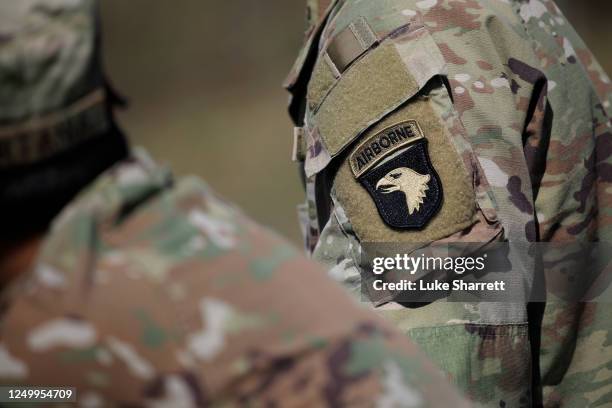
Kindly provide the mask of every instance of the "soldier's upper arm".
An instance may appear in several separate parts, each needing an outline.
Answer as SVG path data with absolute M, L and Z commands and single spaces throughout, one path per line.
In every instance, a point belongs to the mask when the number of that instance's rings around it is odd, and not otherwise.
M 329 168 L 336 168 L 331 195 L 336 209 L 341 208 L 360 242 L 389 242 L 428 243 L 447 238 L 469 242 L 485 242 L 500 238 L 503 234 L 488 183 L 467 139 L 465 128 L 454 107 L 453 97 L 448 88 L 445 59 L 427 28 L 419 19 L 398 12 L 393 15 L 370 20 L 341 10 L 323 33 L 322 45 L 308 87 L 307 97 L 305 167 L 306 175 L 312 178 Z

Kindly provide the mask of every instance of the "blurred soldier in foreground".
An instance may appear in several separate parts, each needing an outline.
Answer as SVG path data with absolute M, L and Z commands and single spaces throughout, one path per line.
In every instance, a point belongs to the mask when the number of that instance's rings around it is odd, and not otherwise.
M 612 405 L 612 309 L 609 303 L 571 303 L 549 296 L 546 303 L 528 304 L 536 262 L 520 251 L 521 243 L 563 243 L 612 242 L 612 177 L 610 108 L 612 88 L 608 77 L 552 0 L 457 1 L 447 0 L 309 1 L 310 25 L 305 45 L 286 85 L 294 97 L 289 110 L 296 124 L 294 159 L 300 162 L 306 184 L 307 202 L 301 209 L 307 248 L 314 258 L 328 265 L 333 276 L 359 294 L 360 283 L 373 273 L 360 263 L 369 243 L 403 244 L 406 249 L 442 243 L 475 242 L 485 244 L 509 241 L 512 272 L 527 271 L 513 282 L 524 286 L 523 297 L 504 303 L 463 303 L 435 302 L 416 309 L 396 300 L 401 293 L 388 292 L 372 303 L 425 350 L 472 399 L 497 407 L 537 405 L 575 407 Z M 580 279 L 579 275 L 564 277 L 570 287 Z
M 113 95 L 102 76 L 94 0 L 1 0 L 0 7 L 0 268 L 2 308 L 0 314 L 0 383 L 4 385 L 76 387 L 80 406 L 158 406 L 179 407 L 216 405 L 275 406 L 454 406 L 463 404 L 459 396 L 403 336 L 354 303 L 320 271 L 280 238 L 246 218 L 193 177 L 174 182 L 169 172 L 151 162 L 143 152 L 129 152 L 124 137 L 112 119 Z

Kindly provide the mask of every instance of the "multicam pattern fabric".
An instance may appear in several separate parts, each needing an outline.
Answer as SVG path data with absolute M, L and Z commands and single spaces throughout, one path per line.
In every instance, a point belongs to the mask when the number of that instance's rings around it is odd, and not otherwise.
M 369 273 L 358 266 L 364 243 L 371 241 L 433 242 L 438 240 L 487 242 L 502 239 L 512 242 L 571 242 L 611 241 L 612 172 L 610 155 L 612 86 L 610 80 L 553 1 L 547 0 L 348 0 L 335 2 L 317 32 L 321 34 L 313 49 L 315 64 L 301 64 L 301 77 L 293 72 L 294 86 L 309 78 L 308 91 L 289 85 L 296 101 L 306 97 L 305 132 L 311 140 L 303 168 L 310 179 L 323 178 L 321 171 L 339 168 L 329 195 L 333 208 L 328 223 L 322 226 L 312 256 L 325 264 L 357 294 L 360 274 Z M 378 309 L 425 349 L 470 398 L 490 406 L 604 406 L 612 404 L 612 353 L 610 338 L 612 310 L 609 303 L 567 304 L 551 296 L 547 303 L 527 308 L 527 298 L 511 304 L 464 304 L 434 303 L 415 310 L 389 301 Z M 473 180 L 475 214 L 470 227 L 443 234 L 406 232 L 400 234 L 375 225 L 378 215 L 366 201 L 354 204 L 360 194 L 343 170 L 352 148 L 389 116 L 409 113 L 421 122 L 436 117 Z M 378 37 L 378 45 L 356 56 L 343 74 L 338 76 L 326 50 L 338 41 L 347 26 L 363 17 Z M 526 292 L 531 288 L 534 268 L 516 247 L 511 259 L 518 278 L 524 279 Z M 372 66 L 378 55 L 394 47 L 386 63 Z M 403 61 L 403 71 L 391 68 L 394 60 Z M 454 206 L 453 198 L 446 196 L 444 205 Z
M 404 336 L 352 301 L 328 276 L 283 240 L 253 222 L 218 197 L 200 180 L 191 177 L 174 183 L 168 172 L 155 165 L 140 152 L 133 159 L 109 170 L 63 211 L 47 236 L 35 269 L 3 292 L 0 319 L 0 383 L 4 385 L 76 386 L 79 407 L 139 406 L 166 407 L 219 406 L 378 406 L 383 407 L 466 406 L 457 393 Z

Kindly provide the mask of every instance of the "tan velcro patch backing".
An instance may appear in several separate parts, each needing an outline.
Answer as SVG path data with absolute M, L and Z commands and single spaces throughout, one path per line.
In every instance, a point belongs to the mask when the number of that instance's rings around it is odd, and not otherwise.
M 364 130 L 400 106 L 418 91 L 419 86 L 407 69 L 399 55 L 392 41 L 388 41 L 366 54 L 361 60 L 345 73 L 323 102 L 315 116 L 315 122 L 318 126 L 326 149 L 332 157 L 336 155 L 356 138 Z
M 334 71 L 335 68 L 326 52 L 319 60 L 315 66 L 310 80 L 308 84 L 307 95 L 308 104 L 311 111 L 315 111 L 338 80 L 340 74 Z
M 400 122 L 417 120 L 428 143 L 431 161 L 442 182 L 443 200 L 441 209 L 422 230 L 395 230 L 386 225 L 380 216 L 372 198 L 357 180 L 352 171 L 349 160 L 345 160 L 336 177 L 334 184 L 335 194 L 346 213 L 359 239 L 365 242 L 401 242 L 424 243 L 438 240 L 469 227 L 476 222 L 476 204 L 472 181 L 461 158 L 450 140 L 450 135 L 427 98 L 417 97 L 379 122 L 363 135 L 364 139 L 376 134 L 388 127 Z

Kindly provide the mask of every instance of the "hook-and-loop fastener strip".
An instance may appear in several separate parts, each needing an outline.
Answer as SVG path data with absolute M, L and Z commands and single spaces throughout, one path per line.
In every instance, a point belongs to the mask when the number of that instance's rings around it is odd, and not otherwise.
M 332 69 L 341 75 L 347 69 L 349 65 L 376 44 L 379 40 L 376 34 L 369 25 L 365 18 L 361 17 L 351 23 L 339 33 L 335 37 L 327 48 L 327 54 L 333 65 Z

